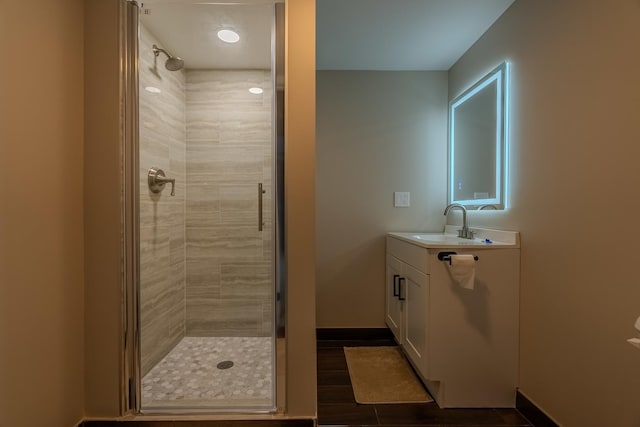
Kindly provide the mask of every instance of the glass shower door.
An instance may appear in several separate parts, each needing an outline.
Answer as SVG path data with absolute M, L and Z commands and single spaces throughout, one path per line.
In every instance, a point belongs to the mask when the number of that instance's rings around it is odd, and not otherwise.
M 162 2 L 145 2 L 140 10 L 139 35 L 139 264 L 140 405 L 142 412 L 185 411 L 272 411 L 275 407 L 275 293 L 274 160 L 275 108 L 271 42 L 274 25 L 274 4 L 193 4 Z M 219 29 L 235 29 L 241 40 L 230 44 L 216 37 Z

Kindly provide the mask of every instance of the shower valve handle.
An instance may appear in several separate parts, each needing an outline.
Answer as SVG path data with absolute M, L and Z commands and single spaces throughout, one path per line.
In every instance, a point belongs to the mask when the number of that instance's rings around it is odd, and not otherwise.
M 148 184 L 149 188 L 152 193 L 158 193 L 162 191 L 167 183 L 171 183 L 171 196 L 175 196 L 175 178 L 167 178 L 163 170 L 156 167 L 151 167 L 148 172 Z

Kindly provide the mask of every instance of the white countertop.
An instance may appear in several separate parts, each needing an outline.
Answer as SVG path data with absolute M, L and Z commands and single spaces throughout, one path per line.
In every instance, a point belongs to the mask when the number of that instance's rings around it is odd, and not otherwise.
M 520 248 L 520 243 L 519 232 L 469 227 L 475 234 L 475 239 L 465 239 L 457 237 L 457 230 L 461 227 L 454 225 L 446 225 L 443 233 L 405 232 L 389 232 L 388 235 L 425 248 L 450 248 L 455 247 L 492 248 Z

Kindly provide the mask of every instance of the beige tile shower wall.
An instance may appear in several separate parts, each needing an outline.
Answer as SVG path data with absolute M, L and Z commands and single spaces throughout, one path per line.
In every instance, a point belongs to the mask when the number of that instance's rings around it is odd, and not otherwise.
M 271 115 L 272 97 L 270 70 L 188 70 L 187 75 L 187 164 L 186 242 L 187 264 L 186 309 L 186 332 L 188 336 L 267 336 L 271 334 L 273 312 L 271 199 L 272 191 L 271 143 L 272 137 Z M 258 231 L 258 185 L 261 181 L 265 185 L 264 210 L 266 226 L 262 232 Z M 249 93 L 248 88 L 258 86 L 265 90 L 260 96 Z
M 141 347 L 143 375 L 173 348 L 184 335 L 185 325 L 185 213 L 186 175 L 185 156 L 186 152 L 185 103 L 185 71 L 169 72 L 164 66 L 165 58 L 162 54 L 156 58 L 152 51 L 152 44 L 163 45 L 150 33 L 141 26 L 140 51 L 140 263 Z M 150 193 L 147 183 L 147 170 L 153 166 L 161 168 L 167 176 L 176 179 L 175 197 L 170 196 L 170 184 L 159 194 Z M 160 89 L 161 93 L 153 93 L 144 89 L 150 86 Z

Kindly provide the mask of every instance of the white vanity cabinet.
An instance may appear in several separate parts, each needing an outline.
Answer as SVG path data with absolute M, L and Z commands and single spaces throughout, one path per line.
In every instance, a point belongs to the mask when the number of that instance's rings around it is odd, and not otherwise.
M 404 343 L 404 322 L 403 318 L 402 301 L 406 299 L 400 296 L 399 292 L 399 288 L 402 284 L 400 279 L 403 273 L 403 262 L 387 253 L 386 270 L 386 307 L 385 309 L 386 323 L 400 345 Z
M 477 245 L 461 242 L 459 246 L 416 242 L 402 233 L 390 233 L 387 237 L 386 276 L 386 322 L 401 347 L 440 407 L 515 407 L 515 401 L 518 371 L 519 241 L 515 244 Z M 438 253 L 474 254 L 478 259 L 475 264 L 475 280 L 473 289 L 464 289 L 452 280 L 448 261 L 438 259 Z
M 395 239 L 387 242 L 387 277 L 386 320 L 396 339 L 410 358 L 413 364 L 423 373 L 428 372 L 427 355 L 429 276 L 425 268 L 427 264 L 419 261 L 427 260 L 427 249 L 415 247 L 408 243 Z M 407 260 L 414 261 L 411 265 Z

